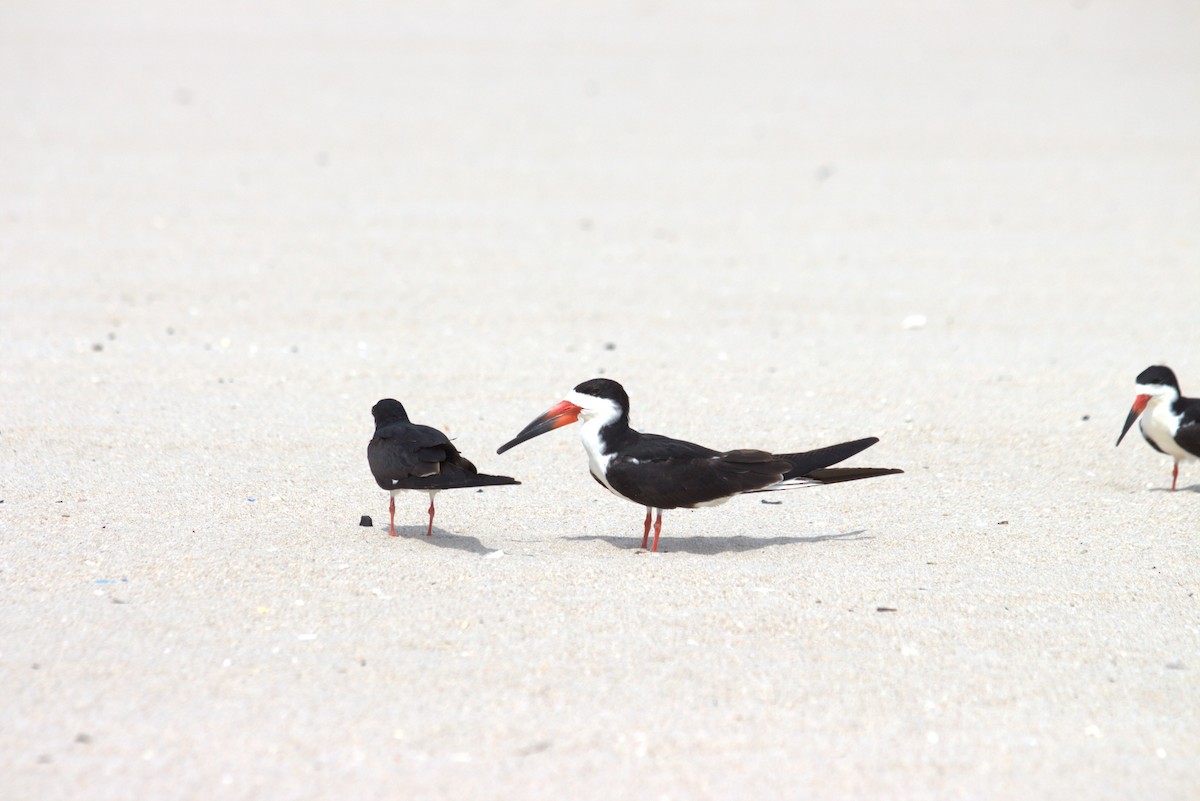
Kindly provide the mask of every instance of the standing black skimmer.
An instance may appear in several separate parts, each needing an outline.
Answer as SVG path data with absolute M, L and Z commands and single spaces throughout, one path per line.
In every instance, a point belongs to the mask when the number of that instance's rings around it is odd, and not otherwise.
M 1171 491 L 1175 491 L 1180 461 L 1200 459 L 1200 399 L 1182 397 L 1176 376 L 1170 368 L 1163 366 L 1151 366 L 1137 376 L 1137 395 L 1117 441 L 1118 446 L 1140 414 L 1139 428 L 1146 441 L 1157 451 L 1171 457 L 1174 461 Z
M 641 433 L 629 427 L 629 396 L 618 382 L 598 377 L 580 384 L 562 401 L 548 409 L 496 452 L 501 453 L 536 436 L 582 419 L 581 440 L 588 455 L 591 473 L 597 482 L 616 495 L 646 507 L 642 548 L 647 547 L 653 512 L 657 512 L 651 551 L 657 551 L 664 509 L 716 506 L 739 494 L 841 482 L 904 472 L 887 468 L 829 468 L 878 442 L 872 437 L 802 453 L 779 454 L 747 449 L 720 452 L 692 443 L 654 434 Z
M 428 426 L 411 423 L 402 404 L 395 399 L 382 399 L 371 409 L 377 427 L 366 452 L 373 476 L 380 487 L 389 492 L 390 536 L 397 536 L 394 524 L 396 493 L 407 490 L 425 491 L 430 495 L 428 536 L 431 535 L 435 511 L 434 498 L 437 492 L 447 489 L 520 484 L 512 477 L 480 474 L 472 463 L 463 457 L 443 432 Z

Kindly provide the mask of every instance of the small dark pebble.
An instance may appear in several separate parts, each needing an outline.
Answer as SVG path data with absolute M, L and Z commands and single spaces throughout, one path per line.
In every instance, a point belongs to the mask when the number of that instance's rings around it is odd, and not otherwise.
M 760 499 L 760 503 L 767 505 L 782 505 L 783 501 L 775 501 L 763 499 Z
M 1010 521 L 1004 520 L 997 522 L 997 525 L 1008 525 Z
M 614 351 L 616 348 L 616 344 L 613 342 L 605 342 L 604 349 L 608 351 Z
M 75 743 L 86 744 L 91 744 L 93 740 L 92 736 L 86 733 L 81 732 L 75 736 Z
M 373 522 L 371 517 L 367 515 L 363 515 L 360 519 L 359 525 L 363 527 L 373 527 Z
M 99 352 L 103 351 L 103 345 L 100 343 L 94 343 L 92 346 L 92 352 Z
M 877 612 L 896 612 L 897 610 L 896 608 L 879 606 L 876 609 Z
M 1082 421 L 1086 421 L 1090 420 L 1090 415 L 1084 415 L 1081 417 Z

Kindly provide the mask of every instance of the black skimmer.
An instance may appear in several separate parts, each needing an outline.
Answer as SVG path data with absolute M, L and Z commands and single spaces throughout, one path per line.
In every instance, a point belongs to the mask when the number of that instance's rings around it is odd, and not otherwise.
M 1135 421 L 1140 417 L 1139 428 L 1146 441 L 1157 451 L 1171 457 L 1174 461 L 1171 491 L 1175 491 L 1180 461 L 1200 459 L 1200 399 L 1182 397 L 1176 376 L 1170 368 L 1163 366 L 1151 366 L 1137 376 L 1137 395 L 1117 441 L 1118 446 Z
M 395 399 L 382 399 L 372 409 L 376 428 L 367 450 L 369 465 L 377 484 L 391 495 L 389 506 L 391 536 L 397 536 L 394 524 L 396 493 L 411 490 L 427 492 L 430 496 L 428 536 L 431 535 L 435 511 L 434 498 L 437 492 L 447 489 L 520 484 L 515 479 L 505 476 L 480 474 L 472 463 L 464 458 L 443 432 L 429 426 L 411 423 L 402 404 Z
M 591 473 L 597 482 L 616 495 L 646 507 L 642 547 L 646 549 L 654 512 L 654 539 L 650 551 L 657 551 L 664 509 L 716 506 L 739 494 L 841 482 L 904 472 L 888 468 L 830 468 L 879 441 L 873 437 L 802 453 L 779 454 L 747 449 L 720 452 L 689 442 L 636 431 L 629 424 L 630 402 L 620 383 L 599 377 L 580 384 L 562 401 L 548 409 L 496 452 L 501 453 L 527 440 L 581 419 L 581 440 L 588 455 Z

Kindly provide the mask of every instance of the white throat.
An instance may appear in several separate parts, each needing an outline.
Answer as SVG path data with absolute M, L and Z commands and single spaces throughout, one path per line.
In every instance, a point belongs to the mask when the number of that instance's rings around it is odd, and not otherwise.
M 588 456 L 590 473 L 610 490 L 619 495 L 608 482 L 606 476 L 608 466 L 615 457 L 615 453 L 606 451 L 600 435 L 601 428 L 621 417 L 621 410 L 615 403 L 609 400 L 571 391 L 564 399 L 580 407 L 580 439 Z
M 1138 386 L 1139 391 L 1151 396 L 1139 420 L 1139 427 L 1145 437 L 1152 442 L 1161 450 L 1176 460 L 1192 460 L 1196 457 L 1176 444 L 1174 437 L 1178 431 L 1181 420 L 1171 409 L 1177 394 L 1172 387 L 1146 387 Z

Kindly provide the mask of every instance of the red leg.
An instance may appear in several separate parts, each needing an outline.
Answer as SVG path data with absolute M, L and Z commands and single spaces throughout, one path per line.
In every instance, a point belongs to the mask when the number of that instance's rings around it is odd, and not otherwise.
M 657 552 L 657 550 L 662 523 L 662 510 L 660 509 L 657 513 L 654 528 L 654 536 L 653 545 L 651 549 L 652 552 Z
M 431 536 L 434 516 L 435 511 L 433 499 L 431 494 L 431 501 L 430 506 L 428 510 L 429 516 L 429 525 L 427 531 L 427 536 Z
M 389 534 L 394 537 L 397 536 L 394 525 L 395 505 L 394 496 L 390 498 L 389 508 L 390 520 L 390 525 Z
M 641 547 L 643 549 L 647 548 L 648 540 L 651 524 L 651 508 L 648 506 L 644 523 L 644 532 Z
M 1175 461 L 1173 469 L 1173 478 L 1171 491 L 1174 492 L 1176 489 L 1176 485 L 1178 473 L 1178 461 Z

